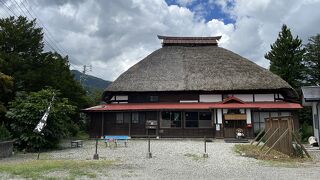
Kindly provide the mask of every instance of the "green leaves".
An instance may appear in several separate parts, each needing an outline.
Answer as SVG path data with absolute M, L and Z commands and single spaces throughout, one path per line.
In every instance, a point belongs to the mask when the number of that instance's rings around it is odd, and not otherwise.
M 265 54 L 265 58 L 270 60 L 270 71 L 278 75 L 283 79 L 289 83 L 293 88 L 298 89 L 301 85 L 305 77 L 305 67 L 303 63 L 303 58 L 305 50 L 302 46 L 302 40 L 297 37 L 293 39 L 290 29 L 285 25 L 283 25 L 278 37 L 274 44 L 271 45 L 271 51 Z
M 76 126 L 70 118 L 75 112 L 76 107 L 69 103 L 68 99 L 58 97 L 61 95 L 58 91 L 50 89 L 45 89 L 37 92 L 23 93 L 16 97 L 14 101 L 10 102 L 10 107 L 6 115 L 11 121 L 10 125 L 14 137 L 18 139 L 18 142 L 21 148 L 25 148 L 29 150 L 34 150 L 40 147 L 43 148 L 52 148 L 56 146 L 60 138 L 67 136 L 70 132 L 68 127 Z M 51 100 L 54 92 L 56 94 L 56 98 L 53 104 L 49 115 L 47 121 L 47 125 L 43 131 L 43 135 L 36 134 L 33 131 L 36 126 L 46 110 Z
M 40 98 L 34 98 L 33 92 L 43 92 L 40 90 L 50 88 L 58 90 L 60 93 L 61 108 L 55 107 L 54 111 L 59 111 L 59 116 L 53 115 L 56 118 L 61 118 L 58 122 L 67 120 L 66 124 L 77 124 L 76 126 L 83 123 L 79 121 L 79 114 L 80 110 L 88 106 L 89 101 L 86 97 L 86 93 L 78 82 L 74 80 L 69 68 L 69 63 L 68 56 L 64 57 L 56 52 L 44 52 L 43 34 L 42 29 L 36 26 L 36 20 L 30 20 L 21 16 L 0 19 L 0 72 L 5 74 L 0 74 L 0 120 L 4 119 L 3 117 L 9 102 L 11 109 L 7 116 L 11 121 L 5 120 L 6 125 L 22 129 L 24 125 L 29 128 L 34 125 L 34 118 L 39 121 L 45 110 L 43 107 L 47 105 L 47 96 Z M 70 126 L 64 126 L 54 120 L 53 124 L 61 129 L 70 128 L 74 134 L 77 129 Z M 59 132 L 50 129 L 49 133 L 55 133 L 63 136 L 67 134 L 63 131 Z M 76 112 L 70 114 L 68 110 Z M 19 130 L 14 132 L 17 133 L 23 132 Z M 41 97 L 42 93 L 36 95 Z M 24 100 L 28 97 L 28 102 Z M 16 137 L 21 134 L 15 134 Z M 4 91 L 8 93 L 4 95 Z
M 309 76 L 307 76 L 307 80 L 309 83 L 309 85 L 319 85 L 320 83 L 320 34 L 318 34 L 309 38 L 309 42 L 305 45 L 306 51 L 305 57 L 304 60 L 306 67 L 307 65 L 308 70 L 307 72 Z

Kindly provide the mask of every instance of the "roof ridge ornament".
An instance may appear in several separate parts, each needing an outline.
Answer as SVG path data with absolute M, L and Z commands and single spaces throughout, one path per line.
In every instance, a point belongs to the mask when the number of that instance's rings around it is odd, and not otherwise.
M 161 40 L 162 46 L 218 46 L 218 42 L 221 38 L 221 36 L 216 36 L 198 37 L 191 37 L 183 36 L 185 37 L 171 36 L 164 36 L 158 35 L 158 39 L 160 39 Z

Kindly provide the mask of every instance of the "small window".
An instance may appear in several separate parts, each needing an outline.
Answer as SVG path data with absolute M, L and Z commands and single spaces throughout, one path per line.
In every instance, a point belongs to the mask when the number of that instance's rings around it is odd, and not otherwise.
M 139 113 L 138 112 L 134 112 L 133 114 L 132 112 L 132 124 L 139 124 Z
M 124 122 L 124 120 L 123 113 L 116 113 L 116 124 L 123 124 Z

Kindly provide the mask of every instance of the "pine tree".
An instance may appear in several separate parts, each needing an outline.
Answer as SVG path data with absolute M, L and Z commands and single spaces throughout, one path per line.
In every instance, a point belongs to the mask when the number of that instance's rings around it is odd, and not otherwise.
M 317 35 L 310 37 L 307 44 L 305 45 L 306 51 L 306 53 L 304 59 L 305 63 L 308 68 L 308 75 L 307 79 L 310 85 L 320 85 L 320 34 L 317 34 Z
M 301 85 L 304 79 L 304 74 L 305 67 L 303 63 L 303 57 L 305 50 L 302 46 L 302 41 L 299 37 L 293 38 L 290 29 L 285 25 L 283 25 L 278 37 L 276 41 L 271 45 L 271 49 L 265 56 L 266 59 L 270 60 L 270 71 L 278 75 L 283 79 L 289 83 L 293 88 L 298 89 Z

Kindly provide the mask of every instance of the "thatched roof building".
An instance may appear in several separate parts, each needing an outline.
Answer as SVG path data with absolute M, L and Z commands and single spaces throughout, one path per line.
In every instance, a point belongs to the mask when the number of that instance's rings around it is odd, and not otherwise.
M 251 61 L 231 51 L 217 46 L 216 40 L 221 37 L 210 37 L 209 44 L 206 38 L 201 38 L 197 41 L 192 38 L 183 41 L 176 37 L 171 38 L 160 36 L 158 37 L 163 40 L 163 47 L 155 51 L 145 58 L 130 68 L 114 81 L 106 90 L 106 92 L 131 92 L 176 91 L 212 91 L 257 90 L 281 90 L 285 96 L 295 97 L 295 93 L 290 85 L 278 76 L 263 68 Z
M 292 87 L 278 76 L 237 54 L 218 46 L 218 40 L 222 37 L 178 37 L 158 36 L 162 43 L 162 48 L 158 49 L 123 73 L 105 90 L 103 97 L 106 104 L 84 109 L 91 117 L 90 132 L 91 137 L 107 135 L 127 135 L 131 137 L 151 136 L 160 137 L 214 137 L 235 138 L 237 130 L 242 129 L 244 137 L 252 137 L 265 127 L 265 119 L 269 117 L 290 116 L 302 105 L 291 101 L 298 97 Z

